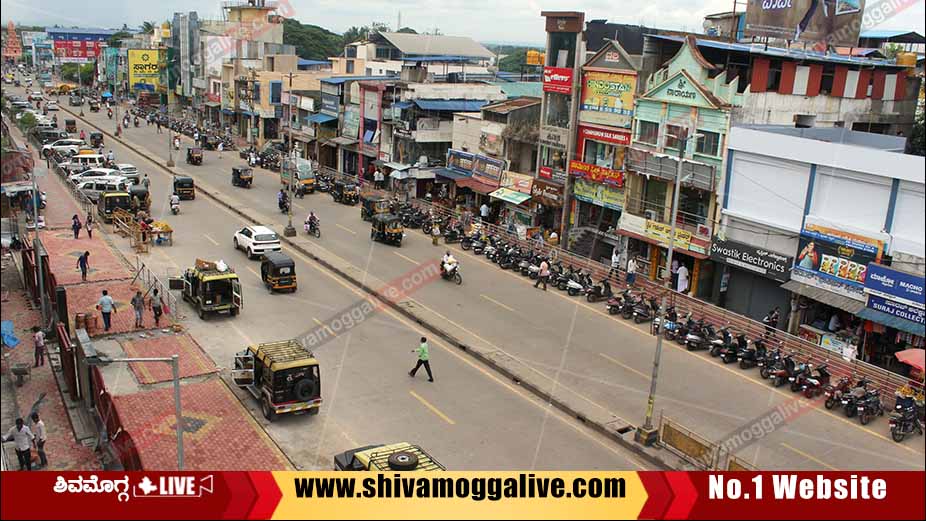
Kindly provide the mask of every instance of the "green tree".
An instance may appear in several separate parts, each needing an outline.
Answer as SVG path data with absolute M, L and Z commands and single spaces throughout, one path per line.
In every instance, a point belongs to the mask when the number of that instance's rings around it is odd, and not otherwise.
M 368 39 L 373 33 L 380 32 L 387 32 L 391 29 L 387 24 L 379 22 L 375 22 L 370 25 L 360 27 L 354 26 L 350 27 L 342 36 L 343 44 L 344 45 Z M 405 27 L 407 33 L 409 31 L 413 32 L 415 31 Z
M 919 111 L 916 117 L 912 131 L 907 140 L 906 147 L 906 153 L 916 155 L 922 156 L 926 155 L 926 129 L 924 129 L 924 111 Z
M 402 27 L 395 32 L 399 33 L 418 34 L 417 31 L 412 28 L 408 27 Z
M 526 57 L 528 49 L 524 48 L 516 50 L 500 59 L 498 63 L 498 70 L 505 72 L 520 72 L 523 65 L 526 64 Z
M 133 35 L 127 31 L 119 31 L 110 36 L 107 42 L 108 46 L 111 47 L 117 48 L 121 47 L 121 42 L 120 40 L 129 38 Z
M 158 27 L 157 22 L 145 21 L 141 26 L 141 32 L 145 34 L 153 34 Z
M 19 120 L 18 124 L 21 130 L 24 134 L 28 134 L 37 123 L 35 117 L 32 113 L 26 112 L 22 116 Z
M 343 50 L 342 37 L 319 26 L 303 24 L 294 19 L 285 19 L 284 24 L 283 44 L 295 45 L 297 55 L 306 59 L 324 60 L 329 57 L 339 55 Z
M 80 73 L 78 76 L 78 64 L 72 63 L 66 63 L 61 65 L 60 70 L 61 77 L 67 81 L 77 83 L 79 78 L 82 85 L 91 85 L 93 81 L 94 69 L 94 65 L 90 63 L 80 66 Z

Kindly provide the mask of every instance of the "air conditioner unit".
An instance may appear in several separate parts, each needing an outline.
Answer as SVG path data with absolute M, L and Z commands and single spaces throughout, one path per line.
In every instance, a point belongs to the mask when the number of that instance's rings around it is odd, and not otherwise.
M 644 217 L 649 220 L 655 220 L 657 219 L 657 215 L 655 210 L 644 210 Z

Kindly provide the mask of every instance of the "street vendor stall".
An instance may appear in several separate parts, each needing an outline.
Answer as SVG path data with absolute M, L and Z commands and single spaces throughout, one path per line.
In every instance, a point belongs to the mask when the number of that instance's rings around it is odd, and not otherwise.
M 166 243 L 171 246 L 173 245 L 172 236 L 173 231 L 170 225 L 163 221 L 155 221 L 150 224 L 149 232 L 152 242 L 156 245 L 160 245 Z

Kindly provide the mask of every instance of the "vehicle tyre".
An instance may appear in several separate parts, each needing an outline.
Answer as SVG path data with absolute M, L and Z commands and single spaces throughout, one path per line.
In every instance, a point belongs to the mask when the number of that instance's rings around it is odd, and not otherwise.
M 268 422 L 273 422 L 276 418 L 277 414 L 273 408 L 270 404 L 268 398 L 264 397 L 261 401 L 261 411 L 263 415 Z
M 315 228 L 314 232 L 314 236 L 319 239 L 321 235 L 320 228 Z
M 299 401 L 307 401 L 313 398 L 316 393 L 316 385 L 314 381 L 307 378 L 303 378 L 295 383 L 293 389 L 293 393 Z
M 249 246 L 246 252 L 247 256 L 247 257 L 249 260 L 253 258 L 254 256 L 252 249 Z
M 784 381 L 781 377 L 777 377 L 777 375 L 773 380 L 773 384 L 776 388 L 781 386 L 784 382 Z
M 240 247 L 237 238 L 234 238 L 233 241 L 234 248 L 237 250 L 241 248 Z
M 829 410 L 830 410 L 834 407 L 835 403 L 835 399 L 831 397 L 827 398 L 824 404 L 825 408 Z
M 671 341 L 675 339 L 674 334 L 672 331 L 668 330 L 664 330 L 663 333 L 664 338 L 668 341 Z
M 239 313 L 239 309 L 237 308 L 232 308 L 230 312 L 230 315 L 233 317 L 237 316 Z
M 764 379 L 768 379 L 770 375 L 770 373 L 767 367 L 763 366 L 760 371 L 760 376 Z
M 205 320 L 205 311 L 201 308 L 199 308 L 198 311 L 199 318 L 202 320 Z
M 686 342 L 686 350 L 690 351 L 694 351 L 695 349 L 695 347 L 693 345 Z
M 643 322 L 643 318 L 638 315 L 637 315 L 633 317 L 633 320 L 635 324 L 639 324 Z
M 608 306 L 608 312 L 610 315 L 614 315 L 618 313 L 618 309 L 612 306 Z
M 870 421 L 870 417 L 868 413 L 866 412 L 862 412 L 859 416 L 860 423 L 863 425 L 867 425 Z
M 461 244 L 461 248 L 465 251 L 469 251 L 471 248 L 471 244 L 466 242 L 462 242 Z
M 905 433 L 904 433 L 898 428 L 894 428 L 892 429 L 891 430 L 891 436 L 894 441 L 898 443 L 902 442 L 903 441 L 905 437 Z
M 844 411 L 846 416 L 852 418 L 850 417 L 854 417 L 857 413 L 856 407 L 853 405 L 852 407 L 848 406 L 844 407 Z
M 402 451 L 403 452 L 397 452 L 389 456 L 388 463 L 391 470 L 402 471 L 414 470 L 418 464 L 418 457 L 414 453 Z
M 570 296 L 574 296 L 578 295 L 578 290 L 577 290 L 573 288 L 568 288 L 567 293 Z
M 795 380 L 794 382 L 790 382 L 790 388 L 791 392 L 798 392 L 801 388 L 801 384 L 797 381 Z
M 814 395 L 814 391 L 813 388 L 809 387 L 803 390 L 804 397 L 808 399 L 812 399 Z
M 313 407 L 308 410 L 308 414 L 311 415 L 318 415 L 320 411 L 320 407 Z
M 462 278 L 460 274 L 461 273 L 456 272 L 454 276 L 454 281 L 457 285 L 461 285 L 462 283 Z
M 594 302 L 594 299 L 592 294 L 587 294 L 586 297 L 587 302 L 590 302 L 588 303 Z

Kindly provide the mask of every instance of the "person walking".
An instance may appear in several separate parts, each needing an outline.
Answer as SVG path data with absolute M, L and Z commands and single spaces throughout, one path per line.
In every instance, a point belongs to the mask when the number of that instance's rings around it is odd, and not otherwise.
M 74 239 L 78 239 L 80 230 L 83 227 L 77 214 L 74 214 L 72 218 L 72 224 L 71 228 L 72 228 Z
M 432 242 L 433 246 L 438 246 L 438 242 L 441 235 L 440 227 L 436 224 L 432 224 L 431 232 L 432 238 Z
M 89 260 L 90 252 L 86 251 L 80 255 L 77 261 L 77 266 L 81 272 L 82 281 L 85 282 L 87 281 L 87 276 L 89 268 Z
M 677 287 L 678 283 L 678 272 L 680 265 L 677 259 L 673 259 L 670 269 L 672 284 L 673 287 Z
M 157 133 L 160 134 L 162 133 L 161 127 L 160 120 L 159 118 L 155 118 L 155 122 Z
M 32 422 L 31 430 L 34 435 L 34 445 L 40 459 L 39 466 L 44 468 L 48 466 L 47 456 L 45 450 L 45 446 L 47 439 L 47 431 L 44 423 L 40 418 L 38 412 L 33 412 L 31 416 Z
M 618 247 L 614 247 L 612 251 L 610 269 L 609 267 L 608 276 L 609 278 L 614 277 L 614 280 L 618 280 L 620 267 L 620 262 L 621 258 Z
M 85 220 L 85 227 L 87 232 L 88 238 L 92 239 L 92 234 L 94 223 L 94 221 L 92 213 L 88 213 Z
M 637 268 L 637 263 L 636 259 L 632 257 L 628 262 L 627 267 L 626 280 L 627 286 L 633 286 L 635 281 L 635 276 Z
M 480 213 L 480 218 L 483 223 L 487 223 L 488 222 L 489 214 L 490 210 L 487 204 L 484 202 L 480 207 L 479 211 Z
M 219 141 L 219 142 L 217 145 L 218 156 L 221 160 L 222 157 L 222 153 L 224 148 L 223 142 Z
M 114 300 L 109 295 L 107 290 L 102 290 L 102 295 L 97 304 L 97 308 L 101 313 L 104 324 L 104 332 L 108 332 L 111 327 L 111 314 L 117 312 L 116 306 Z
M 150 184 L 150 180 L 146 172 L 143 176 L 142 181 L 142 185 L 146 188 L 144 189 L 148 189 Z
M 157 288 L 154 288 L 150 300 L 150 306 L 152 310 L 154 316 L 155 326 L 159 328 L 159 320 L 163 313 L 163 302 L 161 297 Z
M 410 351 L 413 353 L 417 352 L 418 358 L 417 362 L 414 368 L 408 373 L 410 377 L 414 378 L 417 371 L 423 365 L 429 377 L 428 379 L 429 383 L 434 381 L 429 362 L 429 348 L 426 337 L 421 337 L 419 347 L 415 350 Z
M 680 264 L 676 275 L 677 279 L 677 291 L 680 293 L 685 293 L 688 291 L 689 279 L 689 273 L 688 269 L 684 264 Z
M 19 464 L 21 470 L 31 471 L 31 447 L 35 437 L 27 425 L 25 425 L 22 418 L 17 418 L 14 426 L 10 428 L 7 434 L 3 439 L 4 442 L 14 442 L 17 457 Z
M 45 333 L 37 326 L 33 326 L 34 356 L 35 362 L 33 367 L 44 366 L 44 358 L 46 346 L 45 343 Z
M 533 287 L 538 288 L 540 284 L 543 284 L 543 290 L 547 292 L 547 284 L 550 274 L 548 261 L 546 259 L 542 259 L 539 268 L 538 278 Z
M 773 332 L 777 327 L 780 317 L 780 307 L 776 305 L 776 307 L 770 310 L 765 316 L 762 321 L 765 326 L 765 336 L 770 337 Z
M 143 313 L 145 305 L 145 300 L 141 291 L 139 289 L 131 300 L 131 304 L 133 308 L 135 316 L 135 328 L 143 328 Z

